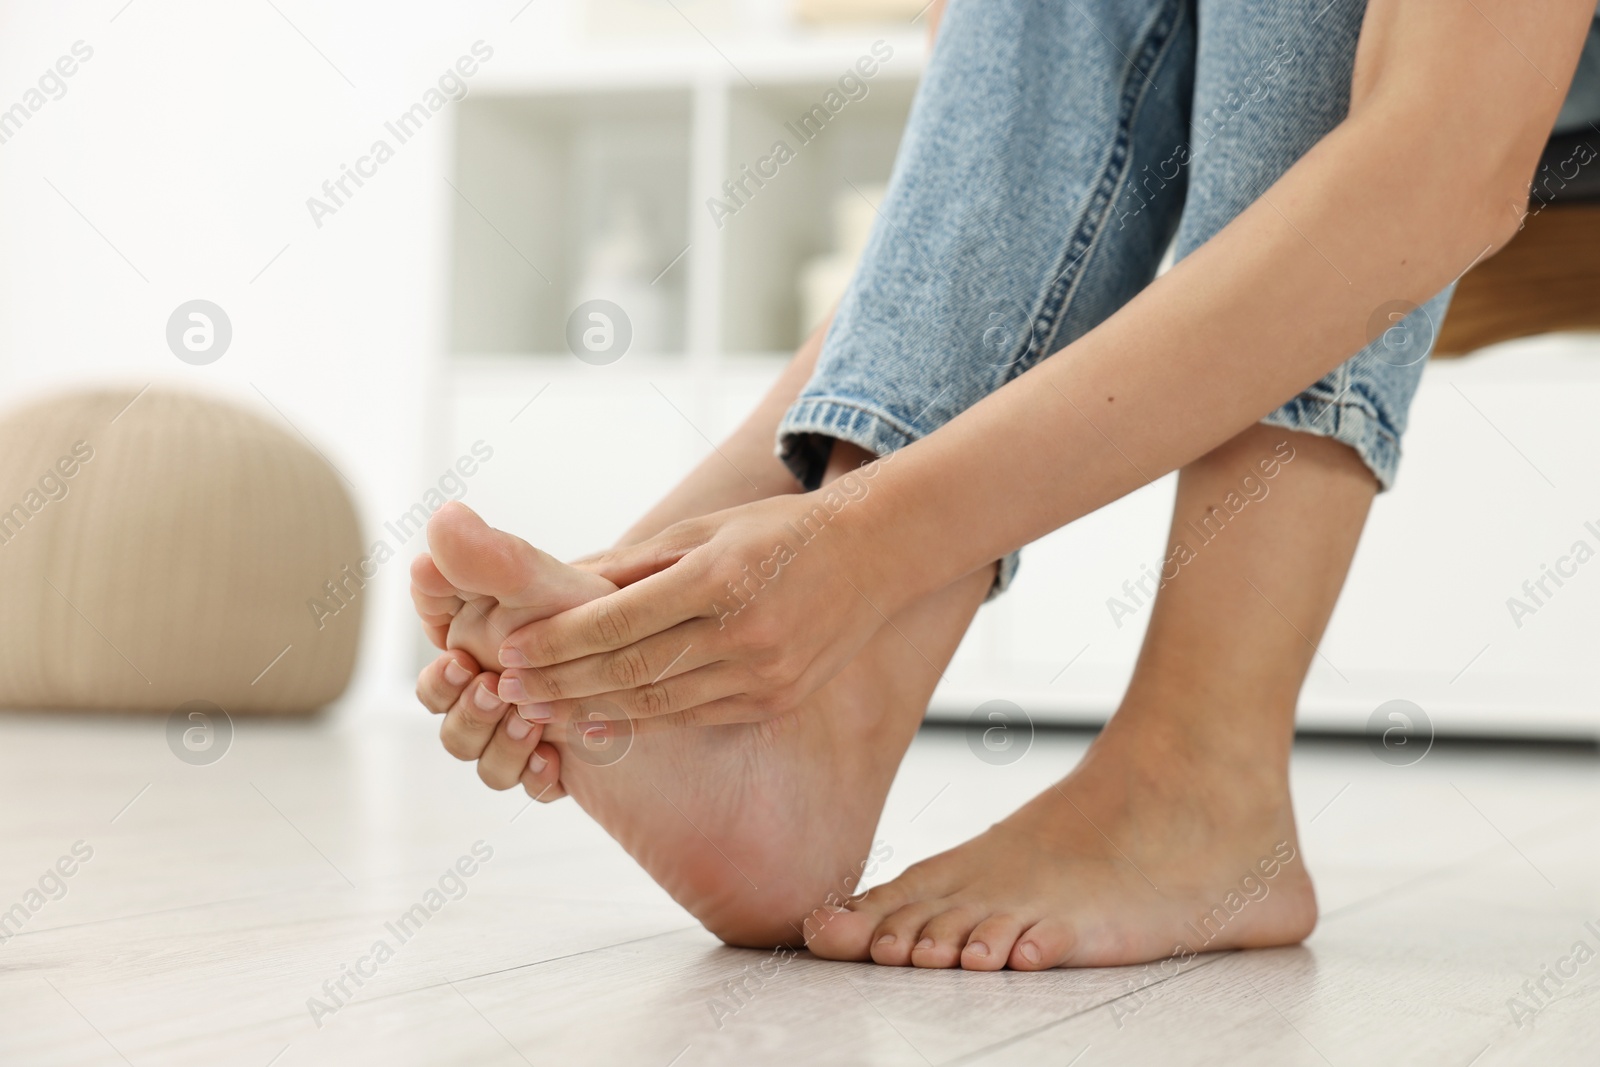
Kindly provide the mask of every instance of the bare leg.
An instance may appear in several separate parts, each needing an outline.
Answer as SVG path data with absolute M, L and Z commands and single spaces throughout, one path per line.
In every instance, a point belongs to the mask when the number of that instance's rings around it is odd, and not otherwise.
M 1352 450 L 1330 440 L 1257 425 L 1186 468 L 1180 478 L 1172 542 L 1185 541 L 1193 557 L 1167 569 L 1135 675 L 1120 709 L 1072 774 L 1007 819 L 962 846 L 924 861 L 832 917 L 809 942 L 818 955 L 899 965 L 984 969 L 1127 964 L 1211 949 L 1297 943 L 1316 923 L 1315 897 L 1299 851 L 1286 779 L 1297 696 L 1346 576 L 1376 486 Z M 1244 500 L 1261 484 L 1270 492 L 1230 515 L 1225 503 Z M 1282 465 L 1274 478 L 1263 478 L 1256 464 L 1270 458 Z M 1209 517 L 1216 534 L 1204 544 L 1194 530 Z

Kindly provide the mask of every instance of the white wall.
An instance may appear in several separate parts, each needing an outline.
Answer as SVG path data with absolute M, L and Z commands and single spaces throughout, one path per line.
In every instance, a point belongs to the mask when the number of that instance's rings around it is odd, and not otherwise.
M 706 448 L 698 433 L 639 389 L 682 387 L 702 430 L 715 435 L 759 384 L 759 367 L 715 396 L 658 365 L 564 369 L 562 383 L 513 426 L 509 414 L 545 377 L 535 364 L 497 377 L 479 364 L 446 366 L 449 227 L 456 212 L 449 108 L 318 229 L 305 204 L 479 38 L 496 49 L 481 82 L 507 87 L 546 68 L 546 56 L 570 52 L 580 21 L 566 2 L 316 5 L 303 0 L 229 3 L 109 0 L 91 5 L 0 3 L 0 109 L 11 105 L 79 39 L 95 50 L 58 99 L 45 104 L 0 150 L 0 390 L 6 404 L 72 381 L 168 382 L 229 395 L 276 418 L 264 395 L 354 481 L 369 531 L 412 504 L 461 447 L 480 437 L 497 444 L 497 458 L 466 499 L 560 553 L 594 548 Z M 1595 623 L 1600 614 L 1600 562 L 1586 569 L 1521 629 L 1511 623 L 1504 602 L 1600 517 L 1594 412 L 1600 405 L 1600 360 L 1592 343 L 1555 339 L 1432 370 L 1419 400 L 1400 490 L 1380 502 L 1325 650 L 1307 693 L 1305 722 L 1359 727 L 1375 704 L 1397 696 L 1421 701 L 1446 728 L 1596 732 Z M 1104 601 L 1160 551 L 1167 488 L 1161 485 L 1030 550 L 1017 593 L 984 613 L 940 699 L 953 710 L 1005 695 L 1047 715 L 1099 715 L 1114 701 L 1141 631 L 1111 625 Z M 367 639 L 353 705 L 403 709 L 417 644 L 404 591 L 409 544 L 369 590 Z M 191 368 L 167 350 L 163 328 L 174 306 L 198 296 L 218 302 L 233 319 L 233 347 L 217 364 Z M 701 38 L 681 28 L 669 42 L 635 42 L 633 48 L 680 53 L 727 78 Z M 718 34 L 761 22 L 727 0 Z M 698 159 L 702 173 L 721 173 L 724 160 Z
M 277 419 L 264 394 L 354 482 L 369 530 L 419 498 L 442 441 L 442 415 L 434 398 L 442 327 L 448 126 L 437 117 L 319 230 L 304 202 L 379 137 L 383 122 L 415 101 L 443 70 L 480 38 L 511 54 L 549 38 L 562 6 L 540 1 L 510 22 L 518 4 L 308 3 L 301 0 L 225 3 L 108 0 L 102 4 L 0 4 L 0 107 L 8 107 L 80 39 L 93 49 L 59 100 L 50 100 L 0 147 L 0 394 L 8 405 L 44 390 L 83 381 L 162 382 L 228 395 Z M 404 560 L 391 563 L 371 591 L 359 689 L 370 694 L 401 681 L 410 662 Z M 233 346 L 217 363 L 196 368 L 176 360 L 163 339 L 167 317 L 178 304 L 198 296 L 220 304 L 234 324 Z

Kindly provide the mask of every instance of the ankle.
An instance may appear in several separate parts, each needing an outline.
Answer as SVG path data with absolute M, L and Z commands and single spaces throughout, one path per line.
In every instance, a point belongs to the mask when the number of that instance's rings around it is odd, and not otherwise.
M 853 471 L 865 464 L 873 462 L 878 456 L 847 441 L 836 440 L 831 448 L 823 479 L 824 484 Z
M 1221 792 L 1255 798 L 1286 793 L 1293 736 L 1293 708 L 1276 711 L 1213 698 L 1155 698 L 1131 689 L 1102 734 L 1103 742 L 1118 749 L 1126 758 L 1166 775 L 1177 773 L 1195 785 L 1215 784 Z

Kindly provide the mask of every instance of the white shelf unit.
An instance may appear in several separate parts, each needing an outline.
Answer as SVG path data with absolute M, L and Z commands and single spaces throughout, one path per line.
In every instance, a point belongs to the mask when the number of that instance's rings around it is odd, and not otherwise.
M 452 247 L 450 344 L 454 352 L 555 353 L 563 348 L 565 323 L 583 259 L 585 235 L 594 232 L 605 212 L 621 199 L 630 197 L 661 244 L 684 247 L 688 221 L 683 210 L 689 185 L 688 134 L 691 127 L 691 91 L 681 85 L 656 91 L 623 90 L 480 96 L 462 102 L 457 119 L 456 200 Z M 664 331 L 668 350 L 683 351 L 685 286 L 682 271 L 669 271 L 657 283 L 668 313 Z
M 872 81 L 870 90 L 719 230 L 704 203 L 882 34 L 725 50 L 725 54 L 614 52 L 500 68 L 459 106 L 448 212 L 452 257 L 446 369 L 451 457 L 483 437 L 498 450 L 467 498 L 494 522 L 568 558 L 607 544 L 748 411 L 799 337 L 798 268 L 828 243 L 830 204 L 842 185 L 884 180 L 921 65 L 920 41 L 912 34 L 889 38 L 896 53 Z M 1505 601 L 1581 536 L 1600 519 L 1600 487 L 1592 458 L 1600 452 L 1600 356 L 1593 338 L 1552 337 L 1429 368 L 1415 405 L 1399 488 L 1379 499 L 1349 582 L 1301 700 L 1302 727 L 1360 732 L 1377 705 L 1400 697 L 1422 705 L 1439 734 L 1600 737 L 1600 682 L 1595 651 L 1600 609 L 1600 562 L 1585 568 L 1520 629 L 1510 621 Z M 1105 604 L 1163 550 L 1174 480 L 1169 477 L 1028 547 L 1017 587 L 981 612 L 935 697 L 932 714 L 960 718 L 988 699 L 1010 698 L 1041 722 L 1100 722 L 1115 706 L 1133 663 L 1149 611 L 1115 626 Z M 609 188 L 633 189 L 657 216 L 662 269 L 683 246 L 689 251 L 659 278 L 673 309 L 665 352 L 633 352 L 611 366 L 587 366 L 562 350 L 564 321 L 580 264 L 580 233 Z M 618 160 L 616 173 L 585 180 L 580 164 L 595 158 Z
M 526 69 L 500 69 L 457 108 L 452 182 L 460 193 L 452 209 L 449 350 L 455 354 L 563 355 L 566 315 L 579 301 L 586 236 L 604 228 L 606 213 L 629 199 L 641 209 L 651 250 L 651 288 L 666 308 L 660 342 L 643 354 L 680 356 L 708 371 L 724 356 L 787 355 L 802 337 L 797 279 L 804 260 L 830 251 L 833 202 L 842 193 L 887 181 L 923 61 L 921 38 L 902 31 L 730 50 L 726 58 L 620 51 L 565 59 Z M 803 143 L 792 127 L 866 56 L 877 66 L 859 99 L 848 100 L 816 136 Z M 726 196 L 725 185 L 769 153 L 781 139 L 794 157 L 739 204 Z M 706 205 L 714 198 L 736 209 L 719 220 Z M 874 43 L 893 54 L 881 63 L 871 54 Z M 612 298 L 629 312 L 625 296 Z

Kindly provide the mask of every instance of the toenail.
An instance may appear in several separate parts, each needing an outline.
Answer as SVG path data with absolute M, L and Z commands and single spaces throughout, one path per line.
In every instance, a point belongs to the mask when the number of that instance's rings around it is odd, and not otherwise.
M 444 677 L 448 684 L 458 687 L 463 686 L 471 679 L 471 673 L 456 660 L 451 659 L 444 670 Z
M 886 946 L 891 945 L 895 943 L 896 939 L 895 935 L 891 934 L 886 934 L 877 939 L 875 945 Z
M 966 946 L 966 951 L 975 957 L 984 958 L 989 956 L 989 948 L 984 942 L 971 942 Z
M 508 646 L 502 648 L 499 653 L 499 660 L 503 667 L 510 668 L 527 668 L 532 666 L 531 661 L 519 650 L 513 647 Z
M 521 681 L 514 677 L 502 676 L 499 685 L 499 692 L 502 699 L 508 702 L 515 702 L 527 700 L 527 694 Z
M 486 711 L 496 709 L 501 702 L 498 696 L 486 686 L 480 685 L 474 694 L 474 702 L 481 709 Z
M 513 741 L 524 741 L 532 731 L 534 725 L 524 720 L 519 716 L 508 716 L 506 720 L 506 733 Z
M 548 761 L 535 750 L 530 756 L 528 763 L 528 770 L 536 776 L 542 774 L 548 766 Z
M 935 945 L 934 939 L 929 938 L 922 938 L 915 946 L 916 950 L 932 949 Z
M 550 722 L 553 716 L 552 705 L 547 703 L 533 703 L 518 706 L 519 715 L 532 722 L 545 723 Z
M 1035 964 L 1040 961 L 1040 952 L 1037 946 L 1031 942 L 1024 942 L 1019 949 L 1020 954 L 1027 962 Z

